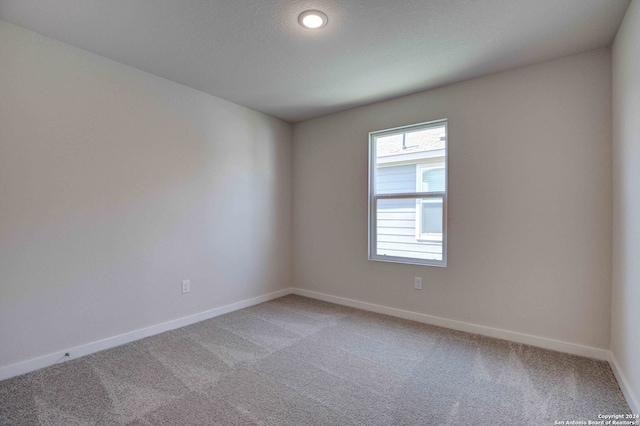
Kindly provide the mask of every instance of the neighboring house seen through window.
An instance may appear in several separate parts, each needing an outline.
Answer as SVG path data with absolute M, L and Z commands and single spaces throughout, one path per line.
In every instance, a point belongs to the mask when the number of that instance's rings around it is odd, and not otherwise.
M 370 179 L 369 258 L 375 260 L 441 266 L 446 266 L 447 145 L 447 120 L 432 122 L 370 133 Z
M 443 200 L 440 198 L 433 198 L 425 199 L 418 199 L 416 234 L 418 240 L 429 240 L 442 241 L 443 217 Z M 417 165 L 417 191 L 424 192 L 439 192 L 444 193 L 445 189 L 445 169 L 444 162 L 439 162 L 434 164 L 430 163 Z

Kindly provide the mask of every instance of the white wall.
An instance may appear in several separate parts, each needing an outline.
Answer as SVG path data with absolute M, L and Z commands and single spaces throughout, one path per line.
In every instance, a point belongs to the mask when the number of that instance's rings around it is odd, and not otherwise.
M 294 285 L 303 289 L 474 324 L 508 330 L 606 350 L 610 343 L 612 181 L 611 176 L 611 88 L 610 49 L 603 49 L 498 74 L 299 123 L 294 126 Z M 371 131 L 445 118 L 449 119 L 449 165 L 448 268 L 382 263 L 367 260 L 367 134 Z M 413 290 L 415 276 L 424 277 L 424 291 Z
M 613 178 L 614 182 L 613 213 L 613 279 L 612 332 L 611 351 L 626 384 L 628 400 L 633 400 L 636 412 L 640 412 L 640 309 L 640 42 L 640 2 L 634 0 L 630 5 L 613 46 Z
M 282 289 L 290 286 L 291 191 L 291 125 L 281 121 L 0 21 L 0 367 Z M 192 293 L 180 295 L 181 279 L 191 279 Z

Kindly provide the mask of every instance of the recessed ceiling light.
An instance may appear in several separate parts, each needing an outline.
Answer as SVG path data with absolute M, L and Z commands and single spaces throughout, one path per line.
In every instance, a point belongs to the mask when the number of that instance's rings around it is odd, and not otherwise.
M 328 20 L 327 15 L 322 12 L 315 10 L 307 10 L 299 15 L 298 20 L 301 25 L 306 28 L 313 29 L 322 28 L 327 24 Z

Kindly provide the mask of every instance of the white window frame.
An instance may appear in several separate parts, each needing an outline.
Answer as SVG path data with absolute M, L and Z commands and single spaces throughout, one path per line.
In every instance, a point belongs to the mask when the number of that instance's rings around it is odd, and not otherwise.
M 369 184 L 368 231 L 368 260 L 442 267 L 447 267 L 447 214 L 448 182 L 448 119 L 443 119 L 428 122 L 382 130 L 369 133 Z M 417 131 L 434 127 L 441 127 L 443 124 L 445 128 L 444 166 L 445 170 L 445 191 L 435 192 L 418 192 L 406 193 L 384 194 L 375 194 L 376 170 L 376 161 L 377 157 L 376 138 L 412 131 Z M 399 199 L 415 199 L 417 203 L 424 198 L 443 198 L 443 231 L 441 239 L 442 243 L 442 260 L 424 259 L 383 255 L 377 255 L 377 211 L 376 207 L 378 200 Z M 417 227 L 421 226 L 418 221 Z

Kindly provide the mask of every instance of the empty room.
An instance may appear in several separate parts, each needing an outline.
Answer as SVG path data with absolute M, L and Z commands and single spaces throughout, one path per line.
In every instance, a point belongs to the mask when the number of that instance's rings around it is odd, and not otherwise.
M 640 0 L 114 0 L 0 0 L 0 425 L 640 425 L 640 81 Z

